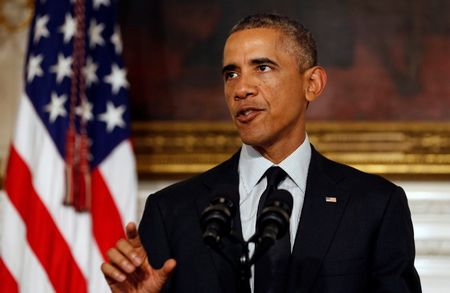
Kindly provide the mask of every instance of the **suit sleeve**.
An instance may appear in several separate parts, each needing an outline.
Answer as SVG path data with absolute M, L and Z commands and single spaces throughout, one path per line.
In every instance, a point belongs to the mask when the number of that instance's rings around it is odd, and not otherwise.
M 149 259 L 150 264 L 155 268 L 160 268 L 164 263 L 167 260 L 171 257 L 170 249 L 164 221 L 163 214 L 157 201 L 154 197 L 154 195 L 150 195 L 146 201 L 144 212 L 139 227 L 139 233 Z M 162 292 L 166 292 L 170 291 L 171 284 L 170 279 Z
M 377 237 L 374 244 L 374 253 L 372 261 L 372 278 L 373 282 L 372 289 L 372 293 L 386 293 L 390 292 L 395 293 L 421 293 L 421 288 L 420 279 L 414 266 L 415 252 L 413 224 L 412 226 L 411 216 L 405 193 L 400 187 L 396 187 L 390 197 L 384 213 Z

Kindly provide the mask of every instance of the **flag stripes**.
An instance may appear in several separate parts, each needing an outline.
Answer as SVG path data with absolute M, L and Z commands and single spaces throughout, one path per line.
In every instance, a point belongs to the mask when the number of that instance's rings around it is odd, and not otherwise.
M 3 283 L 3 277 L 9 273 L 0 273 L 2 277 L 0 284 L 0 292 L 10 292 L 12 293 L 19 292 L 19 282 L 21 292 L 55 292 L 50 282 L 45 271 L 27 242 L 26 237 L 26 229 L 25 224 L 9 199 L 2 191 L 2 197 L 0 214 L 8 219 L 7 225 L 3 226 L 1 242 L 2 253 L 0 259 L 5 265 L 6 269 L 15 280 L 17 287 L 15 288 L 10 287 L 10 282 L 6 280 Z M 39 282 L 26 282 L 26 280 L 39 280 Z
M 92 174 L 92 185 L 93 189 L 92 206 L 92 214 L 94 235 L 104 259 L 106 259 L 106 253 L 108 249 L 115 245 L 118 239 L 125 237 L 123 230 L 123 225 L 119 213 L 108 189 L 98 169 L 96 169 Z M 108 219 L 108 221 L 104 221 L 103 219 Z
M 26 165 L 17 153 L 13 146 L 11 148 L 7 174 L 13 178 L 22 178 L 19 180 L 6 180 L 5 189 L 12 203 L 17 209 L 27 228 L 27 240 L 33 248 L 33 250 L 46 271 L 53 286 L 57 292 L 86 292 L 86 281 L 74 259 L 70 249 L 60 233 L 47 209 L 36 193 L 32 185 L 32 177 Z
M 18 292 L 18 287 L 17 283 L 5 265 L 1 258 L 0 259 L 0 281 L 1 279 L 0 288 L 0 292 Z

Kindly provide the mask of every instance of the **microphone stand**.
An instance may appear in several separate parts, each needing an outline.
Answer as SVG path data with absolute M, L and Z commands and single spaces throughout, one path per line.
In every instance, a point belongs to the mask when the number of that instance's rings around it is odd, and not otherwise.
M 251 273 L 251 267 L 275 242 L 264 242 L 258 243 L 256 237 L 256 233 L 247 241 L 242 240 L 233 232 L 230 233 L 230 237 L 233 242 L 238 243 L 241 247 L 241 254 L 239 258 L 237 269 L 238 275 L 238 293 L 251 293 L 250 283 Z M 236 270 L 235 262 L 232 262 L 228 256 L 226 255 L 217 247 L 217 250 L 221 256 L 225 258 Z M 249 243 L 255 243 L 255 250 L 251 258 L 249 256 Z
M 275 242 L 276 237 L 262 237 L 257 232 L 246 241 L 242 239 L 232 230 L 229 235 L 231 241 L 241 246 L 241 252 L 237 262 L 223 252 L 219 242 L 207 244 L 212 248 L 232 266 L 237 274 L 237 279 L 238 293 L 251 293 L 250 281 L 251 275 L 251 266 L 267 252 L 267 251 Z M 255 243 L 255 249 L 253 255 L 249 257 L 249 243 Z M 274 232 L 274 230 L 269 230 L 269 232 Z
M 238 268 L 239 274 L 238 293 L 251 293 L 250 285 L 251 271 L 251 265 L 250 261 L 249 256 L 248 242 L 244 241 L 241 246 L 242 249 L 240 258 L 239 259 L 239 264 Z

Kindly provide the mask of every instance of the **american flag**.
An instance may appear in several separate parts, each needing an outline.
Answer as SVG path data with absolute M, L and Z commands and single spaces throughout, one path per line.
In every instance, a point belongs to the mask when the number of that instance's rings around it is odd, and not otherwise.
M 130 142 L 129 115 L 126 72 L 120 56 L 122 49 L 120 34 L 116 21 L 117 8 L 114 0 L 37 0 L 35 4 L 35 14 L 30 28 L 29 41 L 24 78 L 24 88 L 19 107 L 15 132 L 11 146 L 5 181 L 5 192 L 0 201 L 1 226 L 0 231 L 0 292 L 107 292 L 107 285 L 100 270 L 100 265 L 106 258 L 106 250 L 124 236 L 123 227 L 129 220 L 135 220 L 136 200 L 137 191 L 134 159 Z

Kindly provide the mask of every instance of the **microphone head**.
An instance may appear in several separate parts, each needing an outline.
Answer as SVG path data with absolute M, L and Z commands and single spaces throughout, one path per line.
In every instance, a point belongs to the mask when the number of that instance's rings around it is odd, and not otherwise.
M 286 211 L 290 217 L 292 211 L 293 203 L 293 198 L 291 194 L 291 193 L 286 190 L 282 189 L 278 189 L 273 191 L 274 192 L 269 195 L 269 198 L 266 203 L 264 207 L 272 206 L 276 206 L 280 207 Z
M 275 190 L 269 197 L 257 220 L 257 229 L 260 230 L 259 234 L 268 232 L 270 230 L 271 235 L 264 235 L 274 240 L 283 237 L 288 230 L 291 212 L 292 212 L 293 200 L 291 193 L 285 190 L 279 189 L 281 190 Z
M 232 221 L 236 212 L 236 206 L 235 202 L 236 195 L 225 188 L 219 191 L 214 192 L 214 196 L 217 196 L 204 210 L 201 215 L 200 222 L 203 233 L 203 239 L 206 244 L 210 246 L 216 246 L 220 244 L 222 238 L 230 234 L 232 226 Z
M 226 204 L 230 210 L 231 213 L 234 218 L 239 201 L 239 191 L 233 185 L 227 184 L 222 184 L 217 186 L 215 190 L 213 192 L 213 196 L 214 200 L 211 203 L 218 199 L 219 198 L 223 198 L 224 200 L 224 204 Z

